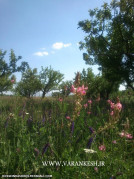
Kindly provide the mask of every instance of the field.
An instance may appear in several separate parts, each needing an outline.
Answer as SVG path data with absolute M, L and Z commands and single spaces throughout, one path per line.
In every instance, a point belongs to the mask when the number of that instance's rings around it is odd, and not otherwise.
M 74 95 L 67 98 L 44 98 L 46 99 L 36 98 L 29 99 L 12 96 L 1 96 L 0 101 L 0 175 L 52 175 L 52 178 L 57 179 L 76 179 L 80 178 L 99 179 L 111 179 L 116 177 L 120 179 L 132 179 L 134 175 L 134 162 L 133 158 L 134 154 L 134 142 L 133 138 L 134 120 L 134 95 L 132 94 L 127 93 L 120 95 L 119 99 L 113 97 L 112 102 L 100 99 L 87 99 L 85 96 L 80 99 Z M 120 99 L 121 108 L 117 109 L 110 107 L 113 101 L 116 105 L 119 101 Z

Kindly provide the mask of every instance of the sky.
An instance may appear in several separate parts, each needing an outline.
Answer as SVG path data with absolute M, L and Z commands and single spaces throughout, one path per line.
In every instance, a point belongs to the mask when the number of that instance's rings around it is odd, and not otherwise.
M 57 70 L 64 74 L 64 80 L 73 80 L 75 72 L 80 71 L 80 73 L 84 67 L 86 69 L 92 66 L 86 65 L 82 55 L 84 51 L 80 51 L 78 43 L 83 40 L 86 35 L 78 26 L 78 21 L 89 19 L 88 9 L 93 9 L 97 7 L 100 8 L 104 2 L 110 3 L 112 0 L 0 0 L 0 49 L 7 50 L 7 55 L 6 59 L 8 60 L 10 49 L 13 49 L 17 57 L 18 55 L 22 56 L 22 60 L 28 62 L 31 68 L 37 68 L 39 73 L 41 66 L 46 67 L 50 66 L 55 70 Z M 94 73 L 98 74 L 97 66 L 92 67 Z M 17 80 L 20 80 L 22 74 L 17 74 Z

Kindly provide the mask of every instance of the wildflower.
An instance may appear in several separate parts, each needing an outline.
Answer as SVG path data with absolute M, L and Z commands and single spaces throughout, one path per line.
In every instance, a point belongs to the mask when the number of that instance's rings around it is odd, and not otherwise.
M 114 144 L 116 144 L 117 143 L 115 139 L 114 141 L 111 142 Z
M 126 138 L 131 139 L 134 137 L 130 134 L 128 132 L 125 136 Z
M 70 116 L 66 116 L 66 119 L 71 119 Z
M 10 112 L 9 117 L 13 117 L 14 115 L 15 114 L 11 113 Z
M 87 91 L 88 87 L 84 87 L 84 85 L 81 86 L 83 87 L 78 87 L 76 91 L 78 94 L 85 95 L 86 93 L 86 89 Z
M 95 132 L 94 131 L 92 127 L 89 127 L 89 129 L 91 133 L 91 134 Z
M 105 151 L 106 149 L 105 145 L 100 145 L 99 148 L 100 151 Z
M 76 88 L 74 88 L 74 85 L 72 85 L 70 91 L 70 92 L 75 93 L 76 93 Z
M 122 137 L 126 137 L 128 139 L 132 139 L 133 137 L 131 134 L 127 133 L 126 134 L 123 130 L 122 132 L 118 134 Z
M 77 116 L 80 116 L 80 112 L 79 113 L 78 111 Z
M 30 114 L 26 112 L 25 112 L 26 115 Z
M 125 132 L 124 131 L 118 134 L 121 135 L 119 136 L 124 137 L 125 136 Z
M 111 102 L 110 105 L 111 109 L 114 109 L 115 105 L 115 104 Z
M 93 141 L 93 140 L 92 136 L 89 140 L 88 145 L 87 143 L 87 148 L 90 148 Z
M 88 103 L 91 104 L 92 104 L 92 100 L 88 100 Z
M 58 99 L 60 103 L 61 102 L 64 100 L 61 98 Z
M 96 153 L 98 152 L 91 149 L 85 149 L 83 150 L 87 153 Z
M 98 168 L 96 167 L 93 169 L 97 172 L 98 172 Z
M 73 135 L 74 127 L 74 120 L 71 125 L 71 132 Z
M 120 111 L 122 109 L 122 105 L 119 101 L 116 105 L 115 103 L 115 108 Z
M 16 81 L 13 79 L 12 78 L 11 83 L 14 83 Z
M 44 114 L 42 121 L 43 125 L 45 122 L 45 116 Z
M 84 87 L 84 85 L 81 86 L 83 87 L 79 87 L 75 88 L 74 85 L 72 85 L 70 91 L 70 92 L 79 94 L 84 95 L 86 94 L 86 89 L 87 91 L 88 87 Z
M 48 142 L 43 148 L 42 153 L 42 155 L 45 153 L 50 145 Z
M 107 100 L 108 103 L 111 104 L 111 100 Z
M 114 112 L 112 110 L 110 114 L 112 117 L 114 114 Z
M 84 103 L 84 105 L 85 110 L 88 106 L 87 102 L 85 105 Z
M 88 110 L 87 114 L 91 114 L 90 110 L 89 112 Z

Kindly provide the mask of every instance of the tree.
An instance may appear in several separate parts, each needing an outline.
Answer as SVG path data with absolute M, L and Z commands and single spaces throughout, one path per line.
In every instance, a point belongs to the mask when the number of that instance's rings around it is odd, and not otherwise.
M 50 66 L 50 68 L 46 67 L 44 70 L 43 66 L 40 73 L 40 78 L 42 86 L 42 91 L 41 89 L 42 93 L 42 97 L 44 98 L 46 94 L 47 93 L 51 91 L 51 90 L 55 90 L 59 87 L 58 86 L 63 79 L 64 77 L 65 76 L 58 71 L 53 70 Z
M 72 85 L 73 85 L 73 81 L 69 80 L 71 81 L 68 80 L 67 81 L 63 81 L 59 87 L 59 88 L 61 92 L 60 91 L 61 95 L 62 95 L 66 97 L 69 96 L 70 92 L 71 94 L 70 90 Z
M 84 42 L 80 42 L 80 49 L 86 49 L 87 53 L 83 53 L 83 57 L 86 63 L 91 65 L 98 64 L 101 68 L 102 74 L 110 81 L 114 81 L 119 83 L 126 82 L 127 86 L 132 88 L 134 91 L 134 0 L 124 0 L 116 1 L 118 0 L 113 0 L 109 6 L 106 2 L 100 9 L 89 10 L 90 20 L 80 21 L 78 25 L 87 35 L 84 40 Z
M 39 79 L 39 75 L 37 74 L 37 70 L 35 67 L 33 70 L 29 68 L 30 69 L 28 69 L 24 72 L 23 72 L 21 80 L 17 85 L 15 91 L 17 93 L 22 96 L 28 97 L 29 98 L 31 97 L 42 89 L 42 87 L 41 83 Z
M 28 68 L 28 63 L 26 62 L 22 62 L 20 66 L 17 66 L 17 62 L 23 57 L 20 56 L 16 57 L 14 52 L 12 49 L 10 52 L 9 59 L 9 63 L 7 63 L 5 59 L 4 60 L 6 53 L 6 51 L 4 51 L 0 50 L 0 93 L 3 93 L 5 91 L 11 90 L 15 81 L 15 75 L 14 77 L 13 73 L 23 71 L 25 71 L 26 68 Z
M 90 97 L 96 98 L 99 94 L 102 99 L 108 99 L 110 94 L 114 91 L 118 91 L 119 85 L 120 84 L 113 82 L 115 81 L 108 81 L 108 80 L 104 75 L 100 75 L 100 74 L 96 76 L 93 74 L 95 73 L 93 73 L 91 68 L 88 68 L 86 71 L 84 68 L 81 74 L 81 84 L 85 84 L 83 85 L 88 86 L 88 89 L 86 93 L 87 97 L 88 97 L 92 98 Z

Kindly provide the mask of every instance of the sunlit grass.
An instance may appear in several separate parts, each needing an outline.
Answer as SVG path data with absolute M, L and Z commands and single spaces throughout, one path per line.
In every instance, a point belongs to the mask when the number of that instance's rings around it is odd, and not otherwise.
M 55 178 L 98 178 L 109 178 L 113 176 L 118 176 L 118 178 L 132 178 L 133 174 L 133 166 L 134 164 L 132 159 L 133 153 L 133 138 L 129 139 L 125 137 L 122 137 L 118 134 L 125 130 L 133 136 L 134 122 L 133 124 L 134 117 L 133 106 L 134 102 L 132 99 L 131 103 L 126 99 L 120 98 L 123 108 L 120 113 L 118 122 L 112 127 L 106 129 L 99 133 L 97 133 L 101 126 L 103 129 L 105 125 L 109 123 L 110 117 L 109 112 L 110 108 L 106 101 L 97 101 L 93 99 L 90 108 L 91 114 L 88 115 L 89 107 L 85 108 L 84 106 L 89 100 L 84 97 L 80 114 L 75 119 L 72 123 L 72 116 L 73 118 L 75 104 L 74 100 L 74 96 L 68 98 L 61 101 L 52 97 L 43 99 L 39 98 L 28 99 L 19 97 L 4 97 L 0 97 L 0 157 L 1 155 L 0 164 L 0 174 L 14 174 L 18 175 L 29 174 L 33 174 L 51 175 Z M 105 161 L 105 166 L 98 167 L 92 166 L 43 166 L 42 161 Z M 83 150 L 89 148 L 89 141 L 92 136 L 94 140 L 91 142 L 90 149 L 97 151 L 94 153 L 87 153 Z M 126 124 L 127 120 L 129 120 L 129 127 L 126 129 L 123 124 Z M 92 134 L 90 127 L 96 132 L 95 135 Z M 101 146 L 105 146 L 105 150 L 101 150 Z M 68 115 L 71 118 L 67 118 Z

